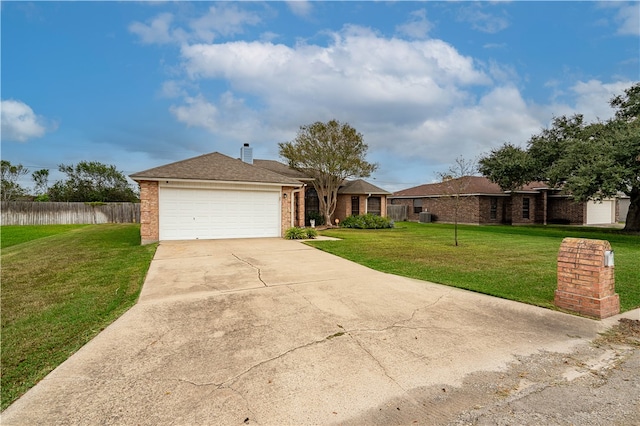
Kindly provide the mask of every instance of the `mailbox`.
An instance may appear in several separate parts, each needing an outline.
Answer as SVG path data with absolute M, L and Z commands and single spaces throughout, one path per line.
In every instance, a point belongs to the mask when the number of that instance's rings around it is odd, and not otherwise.
M 597 318 L 606 318 L 620 313 L 619 296 L 615 293 L 614 260 L 614 253 L 608 241 L 573 238 L 565 238 L 562 242 L 558 256 L 558 266 L 557 270 L 558 286 L 555 294 L 554 303 L 561 308 Z
M 612 250 L 606 250 L 604 253 L 604 265 L 607 267 L 613 267 L 614 265 L 614 251 Z

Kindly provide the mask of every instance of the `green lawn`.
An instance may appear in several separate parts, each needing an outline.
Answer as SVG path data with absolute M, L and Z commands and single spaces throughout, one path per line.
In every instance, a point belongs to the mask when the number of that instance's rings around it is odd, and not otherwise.
M 1 410 L 6 407 L 133 305 L 137 298 L 157 245 L 140 246 L 139 241 L 139 224 L 108 224 L 103 225 L 19 226 L 4 226 L 0 228 L 2 240 L 1 301 L 1 317 L 2 335 L 1 358 L 2 369 Z
M 554 308 L 553 300 L 557 282 L 556 272 L 558 251 L 563 237 L 575 237 L 609 240 L 615 253 L 615 268 L 616 290 L 620 297 L 622 312 L 640 306 L 640 236 L 623 234 L 619 232 L 597 228 L 565 227 L 475 226 L 459 225 L 459 247 L 454 246 L 454 225 L 399 222 L 395 229 L 381 230 L 362 230 L 340 229 L 322 231 L 322 235 L 337 237 L 342 241 L 312 241 L 310 245 L 380 271 L 453 286 L 548 308 Z
M 32 226 L 2 226 L 0 234 L 1 249 L 29 241 L 54 235 L 71 231 L 88 225 L 34 225 Z

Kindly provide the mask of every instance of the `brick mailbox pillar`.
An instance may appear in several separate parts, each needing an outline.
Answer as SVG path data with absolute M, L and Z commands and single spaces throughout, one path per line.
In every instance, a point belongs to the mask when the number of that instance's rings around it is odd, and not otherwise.
M 584 315 L 603 319 L 620 313 L 619 295 L 615 293 L 613 254 L 608 241 L 573 238 L 565 238 L 562 242 L 559 250 L 557 271 L 558 279 L 558 285 L 555 296 L 554 304 L 560 308 L 576 312 Z

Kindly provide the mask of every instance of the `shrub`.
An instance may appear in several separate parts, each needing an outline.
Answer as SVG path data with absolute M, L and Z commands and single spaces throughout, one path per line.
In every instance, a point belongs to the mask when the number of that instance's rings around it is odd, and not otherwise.
M 318 235 L 316 230 L 311 228 L 292 227 L 286 230 L 285 235 L 285 239 L 293 240 L 294 239 L 313 239 Z
M 323 215 L 319 212 L 315 212 L 311 211 L 313 212 L 308 212 L 306 216 L 307 221 L 310 222 L 311 220 L 315 220 L 315 226 L 321 226 L 325 224 L 325 220 L 324 215 Z
M 340 223 L 341 227 L 349 228 L 362 229 L 376 229 L 393 228 L 394 224 L 390 219 L 383 217 L 375 215 L 369 214 L 359 215 L 350 216 Z

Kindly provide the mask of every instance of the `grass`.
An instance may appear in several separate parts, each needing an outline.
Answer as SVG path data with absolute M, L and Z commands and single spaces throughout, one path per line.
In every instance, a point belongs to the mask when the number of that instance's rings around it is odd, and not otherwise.
M 640 306 L 640 236 L 624 234 L 617 231 L 598 228 L 566 227 L 474 226 L 458 225 L 460 246 L 454 246 L 454 225 L 401 222 L 396 224 L 396 228 L 385 230 L 363 230 L 339 229 L 322 231 L 322 235 L 341 238 L 341 241 L 312 241 L 309 245 L 380 271 L 466 289 L 503 298 L 554 309 L 554 292 L 557 286 L 557 255 L 563 237 L 576 237 L 608 240 L 615 253 L 615 288 L 620 297 L 622 311 L 626 311 Z
M 108 225 L 2 226 L 1 316 L 2 336 L 1 359 L 2 367 L 1 410 L 5 408 L 132 306 L 136 301 L 155 250 L 156 245 L 140 246 L 139 241 L 139 224 L 109 224 Z
M 1 226 L 0 245 L 2 249 L 33 240 L 63 233 L 86 226 L 88 225 L 35 225 L 31 226 Z

